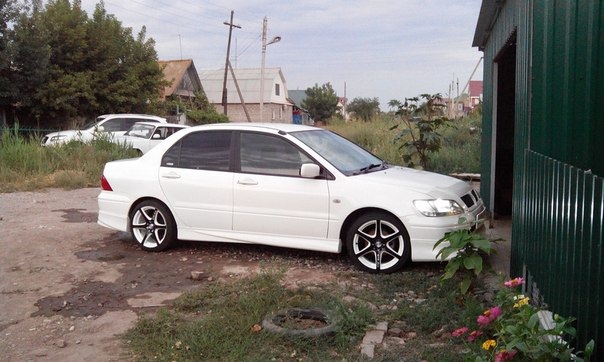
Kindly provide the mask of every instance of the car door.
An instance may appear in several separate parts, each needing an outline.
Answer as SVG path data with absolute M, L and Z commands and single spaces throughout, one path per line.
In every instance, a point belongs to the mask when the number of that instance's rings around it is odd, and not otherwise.
M 160 185 L 171 209 L 178 220 L 180 228 L 228 231 L 232 231 L 233 183 L 233 174 L 231 170 L 230 161 L 231 131 L 201 131 L 189 134 L 176 143 L 164 154 L 159 172 Z
M 307 155 L 287 140 L 277 135 L 241 131 L 239 141 L 240 172 L 235 174 L 233 187 L 234 191 L 233 228 L 235 232 L 275 235 L 303 238 L 327 238 L 329 214 L 329 197 L 327 180 L 303 178 L 299 176 L 300 166 L 304 163 L 314 163 Z

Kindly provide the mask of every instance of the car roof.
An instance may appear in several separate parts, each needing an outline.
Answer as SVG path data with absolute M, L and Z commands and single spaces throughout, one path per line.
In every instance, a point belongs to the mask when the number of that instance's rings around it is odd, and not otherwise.
M 158 119 L 167 120 L 163 117 L 153 115 L 143 114 L 134 114 L 124 113 L 120 113 L 118 114 L 106 114 L 98 116 L 97 119 L 102 118 L 100 119 L 113 118 L 118 118 L 116 117 L 125 118 L 143 118 L 154 119 Z
M 320 128 L 312 126 L 295 124 L 287 123 L 261 123 L 239 122 L 233 122 L 229 123 L 219 123 L 209 124 L 191 127 L 198 129 L 213 129 L 236 130 L 269 130 L 286 132 L 286 133 L 298 131 L 319 130 Z
M 159 123 L 155 122 L 139 121 L 141 122 L 137 122 L 132 126 L 139 124 L 147 125 L 157 127 L 165 127 L 182 128 L 186 128 L 190 127 L 188 125 L 184 125 L 171 123 Z

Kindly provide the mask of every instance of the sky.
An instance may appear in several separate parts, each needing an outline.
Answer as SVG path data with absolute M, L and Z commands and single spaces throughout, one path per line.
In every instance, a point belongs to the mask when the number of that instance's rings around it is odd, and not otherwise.
M 402 100 L 425 93 L 455 96 L 462 91 L 469 80 L 482 80 L 482 52 L 471 46 L 481 4 L 481 0 L 373 0 L 369 1 L 347 0 L 214 0 L 210 1 L 188 0 L 104 0 L 106 12 L 112 14 L 126 27 L 132 28 L 134 36 L 145 26 L 148 38 L 154 38 L 159 60 L 193 59 L 196 70 L 224 69 L 228 39 L 230 15 L 234 10 L 233 24 L 242 28 L 233 28 L 230 56 L 233 68 L 260 68 L 262 61 L 262 38 L 263 18 L 268 18 L 267 42 L 279 35 L 281 41 L 267 45 L 265 55 L 265 68 L 281 67 L 289 90 L 302 90 L 329 82 L 339 96 L 345 96 L 350 100 L 357 98 L 379 98 L 381 109 L 386 110 L 389 100 Z M 91 18 L 98 0 L 81 0 L 82 7 Z

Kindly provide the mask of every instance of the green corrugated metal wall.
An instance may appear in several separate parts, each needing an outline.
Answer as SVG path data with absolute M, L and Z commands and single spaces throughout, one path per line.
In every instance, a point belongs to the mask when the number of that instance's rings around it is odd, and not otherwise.
M 512 34 L 516 31 L 516 75 L 514 153 L 514 181 L 511 274 L 516 276 L 525 274 L 530 277 L 531 287 L 558 314 L 577 317 L 578 348 L 582 348 L 589 339 L 596 339 L 596 360 L 604 360 L 604 182 L 600 176 L 604 176 L 604 112 L 599 105 L 604 96 L 604 2 L 596 0 L 507 0 L 501 9 L 484 49 L 483 159 L 481 192 L 491 210 L 492 161 L 494 118 L 493 113 L 496 82 L 496 57 Z

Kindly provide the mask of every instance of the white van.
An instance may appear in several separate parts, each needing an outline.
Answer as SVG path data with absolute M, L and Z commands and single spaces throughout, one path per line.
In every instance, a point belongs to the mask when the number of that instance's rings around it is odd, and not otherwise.
M 167 123 L 166 119 L 158 116 L 141 114 L 108 114 L 97 117 L 95 121 L 88 123 L 79 130 L 68 130 L 51 133 L 44 136 L 42 140 L 42 145 L 45 146 L 63 144 L 73 140 L 85 142 L 89 142 L 94 139 L 95 135 L 101 132 L 106 132 L 110 137 L 121 136 L 137 122 L 145 121 L 150 122 Z

